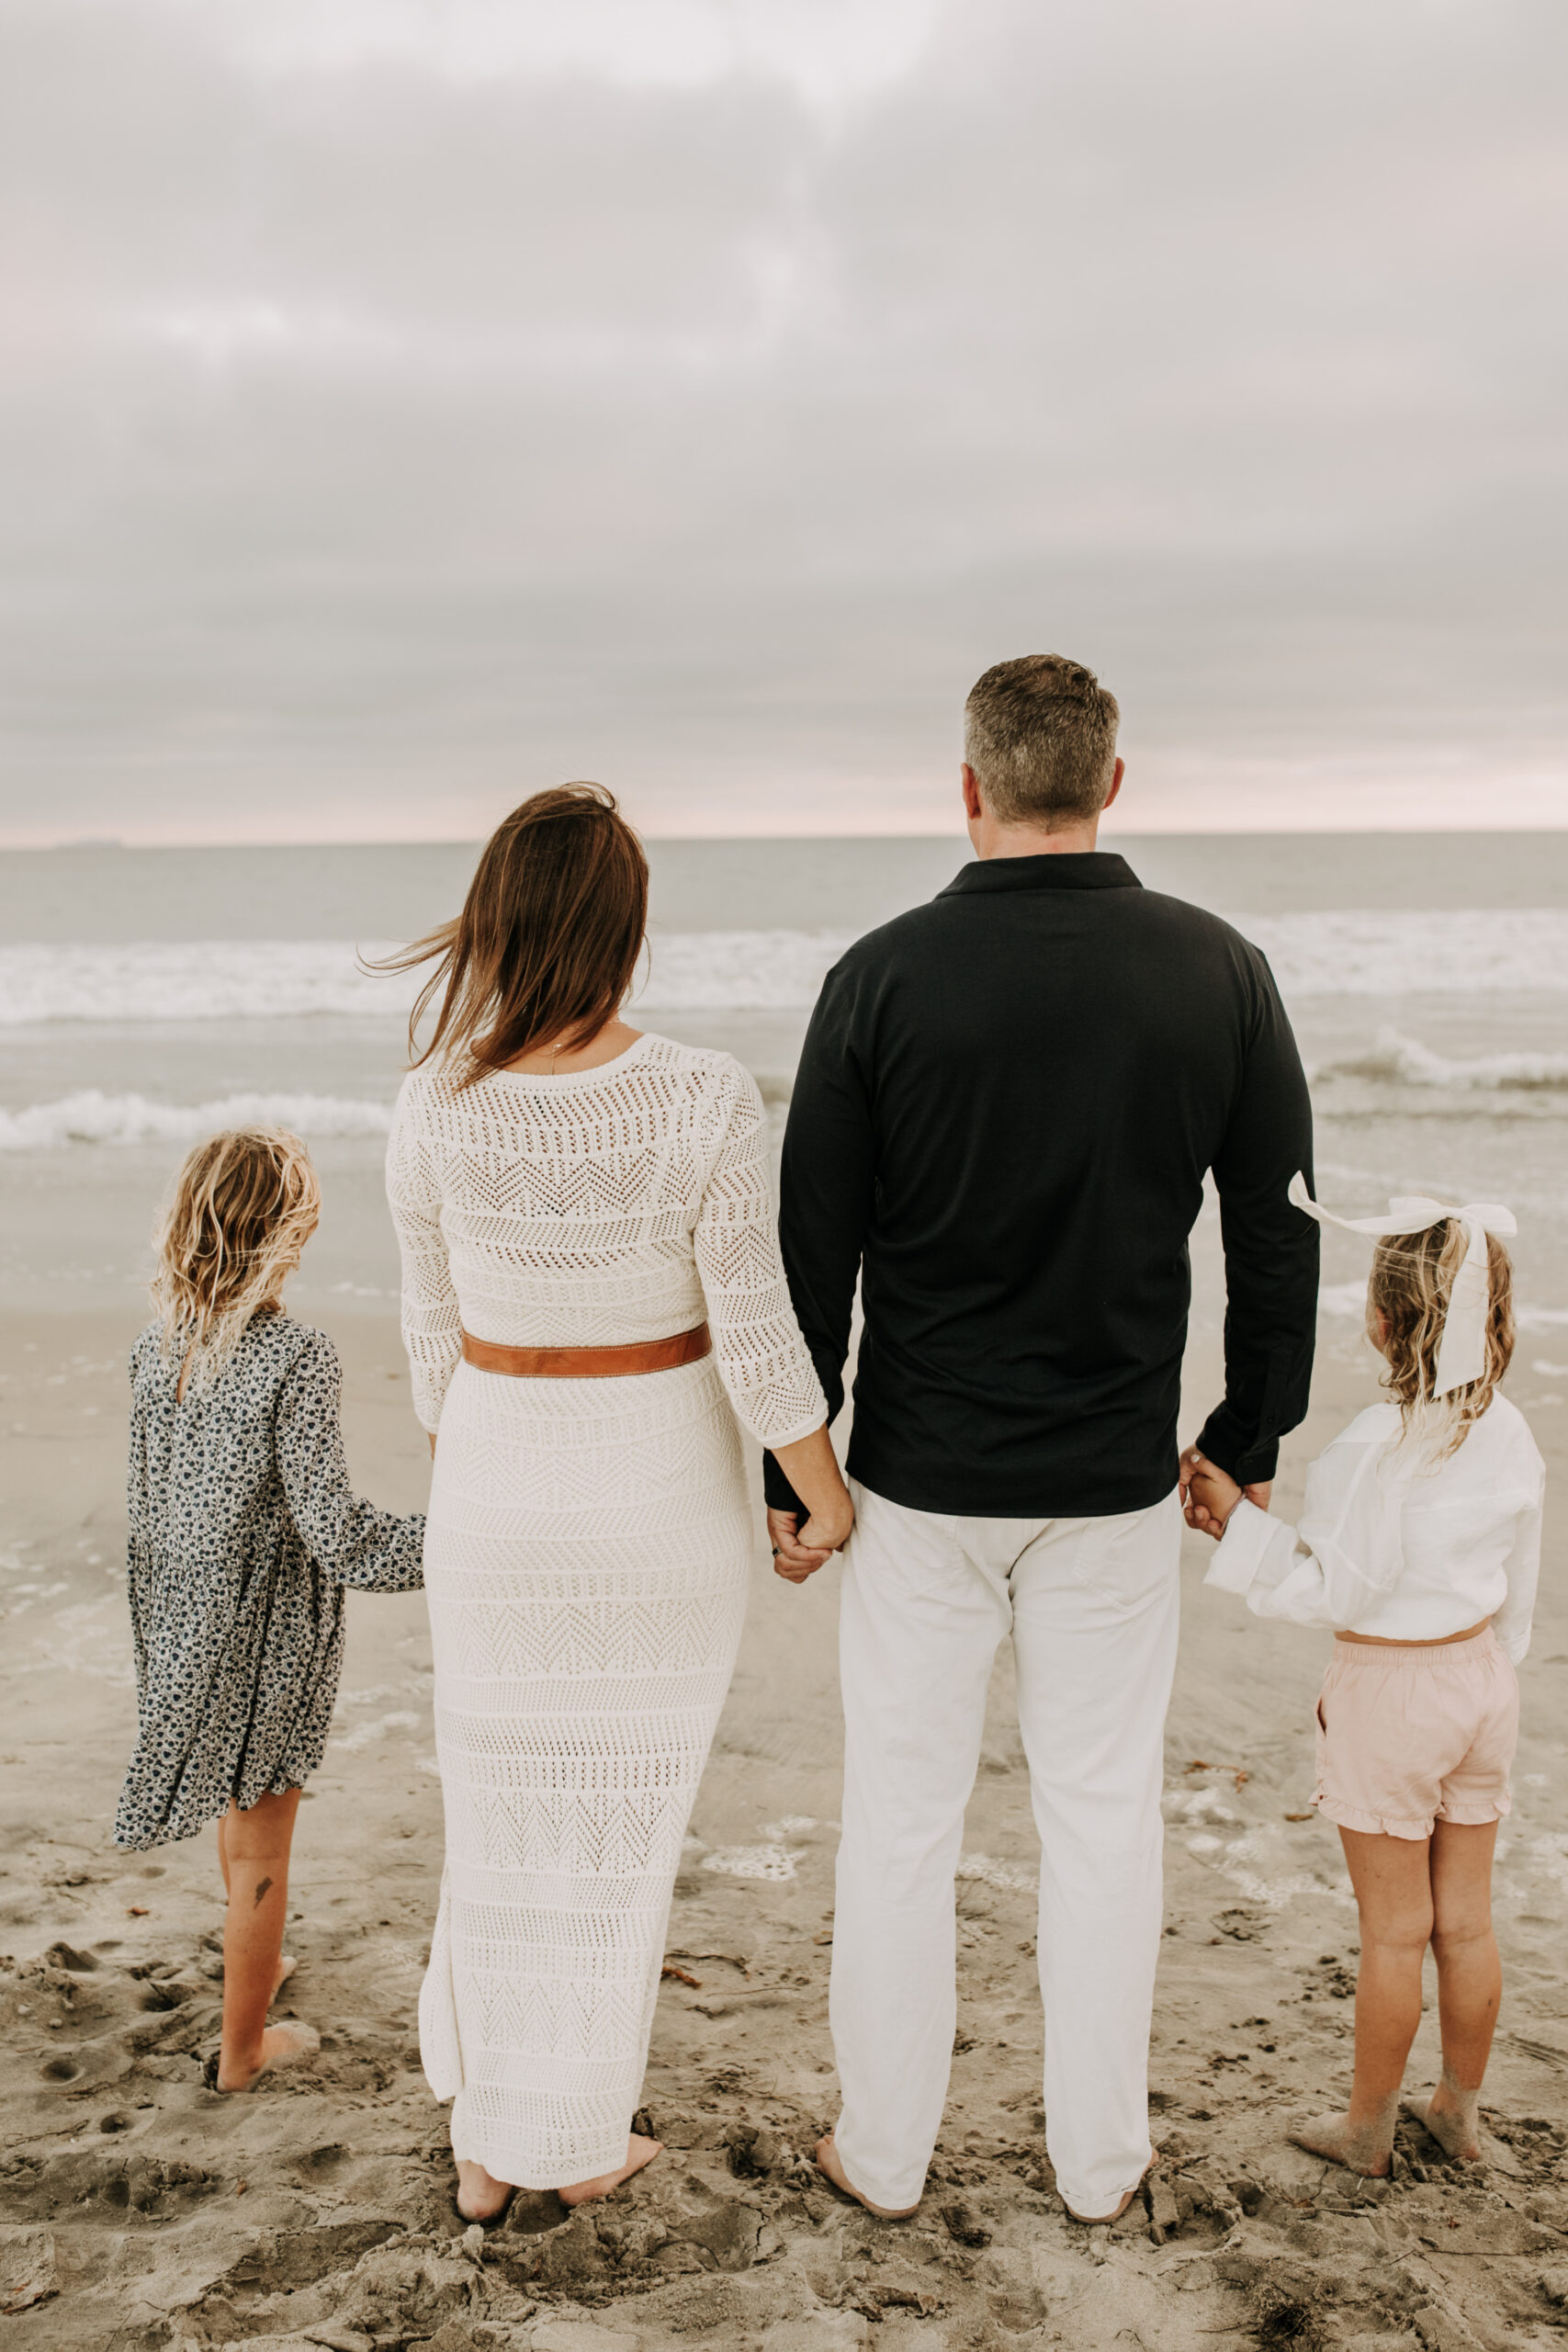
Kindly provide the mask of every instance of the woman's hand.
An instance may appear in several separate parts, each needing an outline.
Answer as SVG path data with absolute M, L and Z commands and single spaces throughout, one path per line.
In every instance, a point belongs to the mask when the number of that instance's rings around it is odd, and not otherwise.
M 854 1523 L 853 1505 L 824 1426 L 795 1443 L 774 1449 L 774 1457 L 807 1509 L 803 1526 L 799 1510 L 768 1510 L 767 1518 L 775 1571 L 787 1581 L 802 1584 L 847 1542 Z
M 835 1513 L 812 1512 L 802 1528 L 799 1512 L 770 1510 L 766 1518 L 775 1572 L 785 1580 L 797 1584 L 805 1582 L 847 1541 L 854 1521 L 852 1504 L 845 1489 L 842 1510 Z

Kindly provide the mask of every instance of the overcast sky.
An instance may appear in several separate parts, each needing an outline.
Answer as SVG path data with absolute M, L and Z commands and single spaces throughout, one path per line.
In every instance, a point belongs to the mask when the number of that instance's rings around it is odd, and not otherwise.
M 595 775 L 660 832 L 933 831 L 951 822 L 962 696 L 990 660 L 1050 648 L 1089 662 L 1122 699 L 1128 826 L 1568 821 L 1568 687 L 1563 684 L 1565 17 L 1558 0 L 0 0 L 0 840 L 469 837 L 539 784 Z

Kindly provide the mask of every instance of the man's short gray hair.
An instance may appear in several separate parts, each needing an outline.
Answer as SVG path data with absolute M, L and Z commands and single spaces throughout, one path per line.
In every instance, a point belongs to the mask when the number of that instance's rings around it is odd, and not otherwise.
M 1111 786 L 1120 713 L 1116 699 L 1087 667 L 1064 657 L 1045 654 L 1010 659 L 988 669 L 971 690 L 965 705 L 964 754 L 991 815 L 1006 824 L 1035 823 L 1049 831 L 1092 817 L 1103 808 Z

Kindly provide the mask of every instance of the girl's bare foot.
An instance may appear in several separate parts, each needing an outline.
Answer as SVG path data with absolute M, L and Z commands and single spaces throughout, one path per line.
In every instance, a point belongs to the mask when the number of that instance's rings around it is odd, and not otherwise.
M 1084 2226 L 1101 2227 L 1111 2225 L 1125 2214 L 1142 2189 L 1145 2181 L 1158 2161 L 1158 2152 L 1151 2149 L 1149 2160 L 1138 2180 L 1122 2197 L 1113 2211 L 1100 2217 L 1089 2217 L 1078 2213 L 1063 2199 L 1064 2209 L 1071 2219 Z
M 457 2159 L 458 2188 L 456 2202 L 458 2214 L 467 2222 L 487 2225 L 500 2219 L 509 2207 L 515 2192 L 512 2185 L 499 2181 L 476 2161 Z
M 651 2162 L 662 2151 L 663 2143 L 635 2132 L 628 2136 L 626 2164 L 617 2171 L 558 2188 L 557 2192 L 564 2205 L 570 2207 L 607 2195 Z
M 1391 2174 L 1393 2136 L 1393 2101 L 1389 2101 L 1387 2113 L 1364 2125 L 1352 2125 L 1349 2114 L 1319 2117 L 1290 2131 L 1288 2139 L 1306 2151 L 1344 2166 L 1367 2178 L 1384 2178 Z
M 1479 2094 L 1460 2089 L 1445 2082 L 1440 2084 L 1428 2101 L 1414 2098 L 1403 2101 L 1403 2112 L 1420 2124 L 1452 2160 L 1469 2163 L 1483 2162 L 1478 2108 Z
M 886 2209 L 874 2203 L 853 2186 L 845 2174 L 830 2132 L 818 2143 L 814 2152 L 817 2165 L 835 2187 L 876 2217 L 889 2219 L 908 2219 L 919 2210 L 919 2202 L 906 2209 Z
M 320 2049 L 320 2035 L 314 2028 L 303 2023 L 292 2021 L 266 2027 L 262 2034 L 259 2061 L 249 2069 L 231 2069 L 220 2061 L 216 2079 L 216 2088 L 223 2092 L 243 2092 L 250 2089 L 263 2072 L 298 2064 L 316 2054 Z

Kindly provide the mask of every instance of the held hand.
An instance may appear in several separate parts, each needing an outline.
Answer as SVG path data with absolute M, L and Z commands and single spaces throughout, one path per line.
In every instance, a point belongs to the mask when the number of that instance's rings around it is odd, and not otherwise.
M 852 1507 L 845 1494 L 841 1511 L 819 1511 L 811 1515 L 801 1528 L 798 1512 L 770 1510 L 767 1514 L 768 1535 L 773 1550 L 775 1573 L 787 1581 L 801 1585 L 824 1564 L 847 1539 L 853 1523 Z
M 1243 1497 L 1261 1510 L 1268 1511 L 1271 1499 L 1272 1481 L 1258 1481 L 1238 1487 L 1192 1444 L 1182 1452 L 1179 1466 L 1179 1498 L 1188 1525 L 1212 1532 L 1219 1531 L 1205 1528 L 1203 1520 L 1193 1515 L 1191 1490 L 1195 1476 L 1201 1472 L 1222 1477 L 1238 1498 Z
M 1227 1521 L 1244 1496 L 1244 1489 L 1224 1471 L 1201 1455 L 1196 1448 L 1190 1448 L 1182 1458 L 1185 1513 L 1188 1525 L 1216 1539 L 1223 1535 Z

